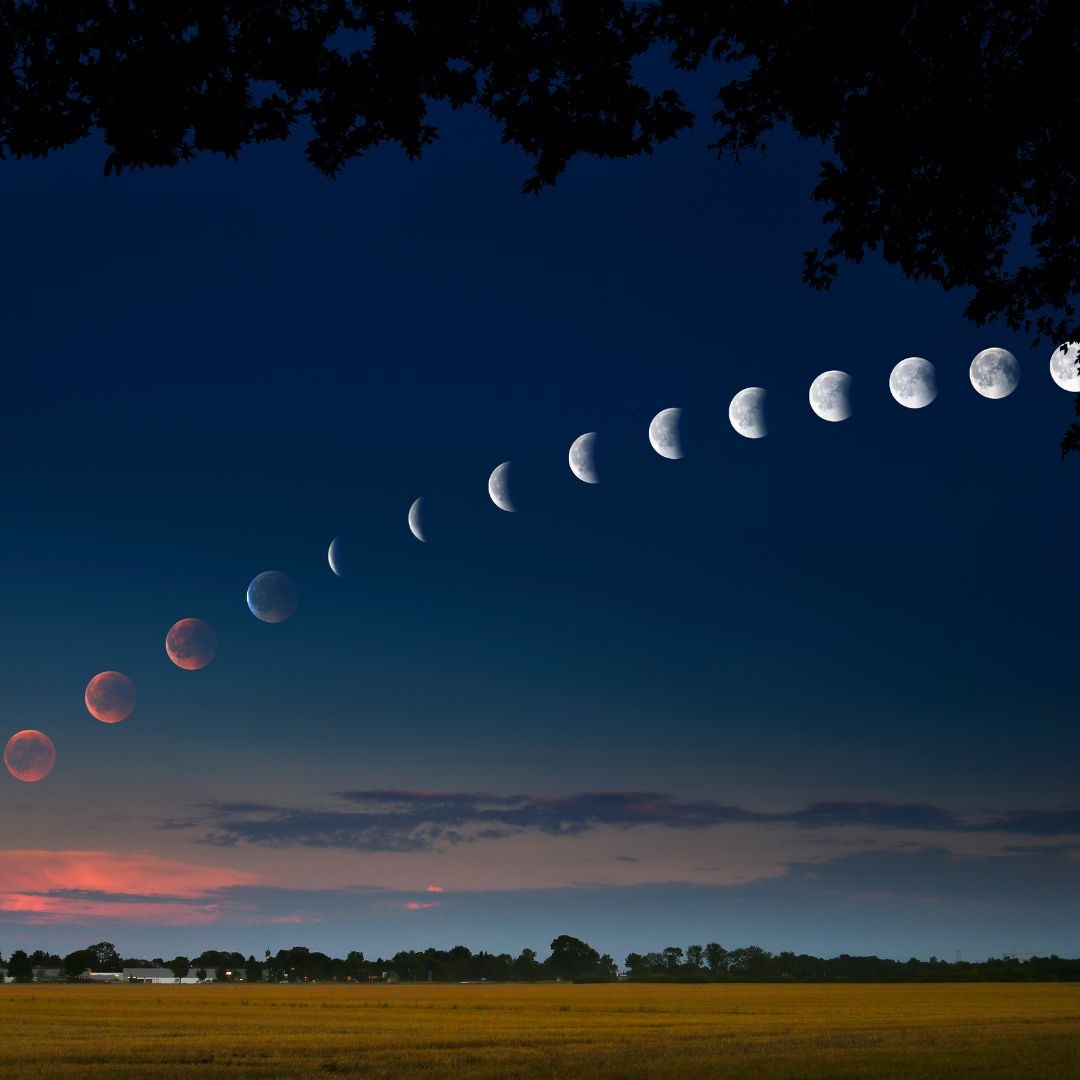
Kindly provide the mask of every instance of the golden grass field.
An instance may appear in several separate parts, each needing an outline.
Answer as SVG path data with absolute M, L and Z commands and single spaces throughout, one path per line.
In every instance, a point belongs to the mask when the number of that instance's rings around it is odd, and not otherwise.
M 602 1078 L 725 1078 L 1080 1077 L 1080 984 L 870 985 L 354 985 L 108 986 L 0 986 L 0 1076 L 5 1078 L 172 1077 L 288 1078 L 351 1075 L 366 1078 L 428 1077 L 527 1078 L 580 1076 Z

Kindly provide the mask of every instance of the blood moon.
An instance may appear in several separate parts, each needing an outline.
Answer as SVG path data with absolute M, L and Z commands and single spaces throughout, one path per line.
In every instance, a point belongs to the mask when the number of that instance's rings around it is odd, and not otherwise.
M 168 657 L 175 665 L 186 670 L 198 670 L 208 665 L 216 654 L 217 646 L 217 637 L 208 623 L 196 618 L 184 618 L 173 624 L 166 637 L 165 646 Z
M 13 777 L 23 782 L 37 782 L 47 777 L 54 767 L 56 759 L 55 747 L 50 738 L 39 730 L 29 729 L 17 732 L 9 739 L 5 747 L 3 756 L 5 765 Z
M 134 685 L 128 677 L 116 671 L 106 671 L 94 676 L 87 685 L 84 696 L 86 706 L 91 715 L 101 722 L 112 724 L 122 721 L 130 715 L 134 709 L 136 701 L 136 694 Z

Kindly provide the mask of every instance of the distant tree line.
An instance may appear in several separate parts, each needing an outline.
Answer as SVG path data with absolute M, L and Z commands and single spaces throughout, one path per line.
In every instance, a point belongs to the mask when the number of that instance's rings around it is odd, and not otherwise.
M 389 958 L 368 959 L 355 949 L 341 959 L 300 946 L 265 954 L 262 960 L 236 952 L 208 950 L 193 958 L 122 958 L 111 942 L 101 942 L 63 957 L 42 951 L 14 950 L 6 964 L 0 955 L 0 964 L 15 981 L 30 982 L 38 969 L 61 969 L 67 978 L 78 981 L 89 971 L 106 972 L 138 967 L 168 967 L 178 979 L 191 976 L 223 982 L 234 981 L 309 982 L 382 980 L 452 982 L 612 981 L 618 976 L 616 961 L 573 936 L 561 935 L 552 940 L 550 956 L 543 960 L 528 947 L 515 957 L 508 953 L 473 952 L 466 947 L 401 951 Z M 625 959 L 626 976 L 630 981 L 655 982 L 847 982 L 1080 981 L 1080 958 L 1006 956 L 978 962 L 910 959 L 906 961 L 842 954 L 831 959 L 785 951 L 774 954 L 755 945 L 729 950 L 717 943 L 668 947 L 659 952 L 629 953 Z

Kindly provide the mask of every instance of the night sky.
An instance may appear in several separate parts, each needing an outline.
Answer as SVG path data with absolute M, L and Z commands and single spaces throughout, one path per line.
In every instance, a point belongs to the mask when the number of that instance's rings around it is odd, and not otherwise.
M 614 956 L 693 941 L 904 957 L 1079 951 L 1080 823 L 1075 557 L 1080 461 L 1057 457 L 1074 402 L 1047 374 L 1052 344 L 962 319 L 963 297 L 909 282 L 876 260 L 846 271 L 828 294 L 800 284 L 801 253 L 824 236 L 810 192 L 821 149 L 780 137 L 739 167 L 710 159 L 704 125 L 641 162 L 579 161 L 539 200 L 518 194 L 529 165 L 477 115 L 437 113 L 444 137 L 416 164 L 380 150 L 329 182 L 304 162 L 300 140 L 171 169 L 102 177 L 103 147 L 90 141 L 46 160 L 0 163 L 5 229 L 0 329 L 5 491 L 0 543 L 6 613 L 1 736 L 39 727 L 57 744 L 55 771 L 34 785 L 0 774 L 0 949 L 71 949 L 108 938 L 127 956 L 292 946 L 376 955 L 428 944 L 517 951 L 571 932 Z M 1023 367 L 1019 390 L 999 402 L 980 398 L 967 381 L 970 359 L 988 345 L 1013 350 Z M 268 568 L 288 572 L 301 591 L 294 618 L 261 624 L 244 605 L 247 582 Z M 209 621 L 221 644 L 207 669 L 183 672 L 165 657 L 165 632 L 186 615 Z M 139 701 L 129 720 L 101 725 L 82 705 L 86 681 L 108 668 L 131 676 Z M 891 366 L 913 354 L 937 365 L 939 398 L 924 410 L 901 409 L 887 392 Z M 854 417 L 825 424 L 806 405 L 809 381 L 831 367 L 854 377 Z M 726 420 L 731 395 L 752 384 L 768 388 L 768 438 L 743 440 Z M 685 458 L 665 461 L 648 446 L 649 419 L 669 405 L 683 408 Z M 598 431 L 600 485 L 581 484 L 566 467 L 571 440 Z M 485 492 L 489 471 L 512 459 L 517 514 L 499 512 Z M 410 535 L 405 514 L 424 495 L 428 544 Z M 325 549 L 341 534 L 347 576 L 332 575 Z

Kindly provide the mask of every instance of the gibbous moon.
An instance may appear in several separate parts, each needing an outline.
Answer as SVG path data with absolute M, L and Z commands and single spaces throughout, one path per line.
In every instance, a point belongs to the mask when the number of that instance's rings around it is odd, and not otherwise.
M 248 586 L 246 597 L 248 606 L 252 613 L 263 622 L 278 623 L 287 620 L 295 611 L 298 604 L 298 590 L 291 578 L 279 571 L 266 571 L 256 576 Z
M 329 546 L 327 555 L 329 567 L 337 577 L 343 576 L 341 557 L 341 537 L 339 536 L 333 539 Z
M 1050 374 L 1056 384 L 1063 389 L 1070 392 L 1080 392 L 1080 373 L 1077 366 L 1080 359 L 1080 342 L 1071 342 L 1054 350 L 1050 359 Z
M 569 466 L 574 475 L 584 482 L 591 484 L 599 483 L 599 477 L 595 463 L 595 449 L 597 437 L 597 433 L 591 432 L 579 436 L 572 444 L 569 451 Z
M 498 466 L 490 475 L 488 485 L 488 494 L 497 507 L 508 512 L 515 512 L 515 507 L 510 496 L 509 483 L 509 477 L 511 462 L 507 461 Z
M 27 729 L 18 732 L 11 737 L 6 744 L 3 756 L 5 766 L 14 778 L 24 782 L 37 782 L 47 777 L 54 767 L 56 758 L 55 748 L 50 738 L 42 732 L 34 729 Z
M 92 678 L 85 689 L 84 700 L 89 713 L 103 723 L 113 724 L 125 720 L 134 710 L 136 700 L 136 693 L 134 685 L 128 677 L 116 671 L 105 671 Z
M 673 460 L 681 459 L 683 455 L 680 433 L 681 408 L 668 408 L 663 410 L 654 417 L 649 426 L 649 440 L 652 447 L 660 456 Z
M 198 670 L 208 665 L 216 654 L 217 646 L 216 635 L 208 623 L 196 618 L 184 618 L 175 623 L 169 631 L 166 638 L 166 651 L 169 658 L 175 665 L 186 670 Z
M 1001 399 L 1011 394 L 1018 386 L 1020 379 L 1020 366 L 1015 356 L 1010 352 L 1001 348 L 988 348 L 978 353 L 971 362 L 969 376 L 973 388 L 981 395 L 990 399 Z
M 933 364 L 921 357 L 908 357 L 897 364 L 892 370 L 889 380 L 889 387 L 892 395 L 899 404 L 912 409 L 925 407 L 934 401 L 937 395 L 936 374 Z
M 850 392 L 852 382 L 850 374 L 839 370 L 831 370 L 822 373 L 813 380 L 809 392 L 809 404 L 816 415 L 825 421 L 836 422 L 845 420 L 851 416 Z
M 767 436 L 767 429 L 764 413 L 766 390 L 759 387 L 749 387 L 738 392 L 732 399 L 729 406 L 729 421 L 736 432 L 747 438 L 754 439 Z
M 411 504 L 408 515 L 408 524 L 411 532 L 420 542 L 427 542 L 423 532 L 423 523 L 422 519 L 423 503 L 423 498 L 419 497 Z

